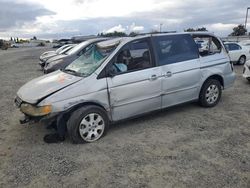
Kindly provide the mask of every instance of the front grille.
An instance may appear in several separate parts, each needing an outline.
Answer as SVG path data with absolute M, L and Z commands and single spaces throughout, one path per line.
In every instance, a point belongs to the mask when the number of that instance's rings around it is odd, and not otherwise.
M 17 96 L 14 101 L 17 107 L 20 107 L 22 103 L 22 102 L 21 98 Z

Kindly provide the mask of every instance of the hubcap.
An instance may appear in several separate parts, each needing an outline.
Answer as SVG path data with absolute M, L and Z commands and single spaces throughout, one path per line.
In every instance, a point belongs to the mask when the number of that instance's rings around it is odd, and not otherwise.
M 95 113 L 89 113 L 91 114 L 87 114 L 82 120 L 79 127 L 79 132 L 82 139 L 88 142 L 92 142 L 99 139 L 102 135 L 104 131 L 105 125 L 105 123 L 103 119 L 99 114 Z
M 217 86 L 215 85 L 211 85 L 207 88 L 206 95 L 206 99 L 207 103 L 212 104 L 216 102 L 219 96 L 219 90 Z

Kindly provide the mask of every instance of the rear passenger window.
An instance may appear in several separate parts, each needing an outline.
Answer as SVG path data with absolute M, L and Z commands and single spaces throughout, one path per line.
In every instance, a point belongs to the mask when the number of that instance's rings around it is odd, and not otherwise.
M 191 36 L 187 34 L 188 35 L 175 35 L 161 36 L 157 36 L 153 38 L 154 46 L 155 46 L 158 59 L 158 63 L 159 65 L 163 65 L 175 63 L 189 60 L 196 59 L 199 57 L 198 52 L 198 48 Z
M 209 36 L 203 35 L 205 36 L 194 36 L 194 39 L 198 47 L 200 56 L 204 56 L 213 55 L 217 53 L 220 53 L 222 47 L 219 41 L 215 37 Z

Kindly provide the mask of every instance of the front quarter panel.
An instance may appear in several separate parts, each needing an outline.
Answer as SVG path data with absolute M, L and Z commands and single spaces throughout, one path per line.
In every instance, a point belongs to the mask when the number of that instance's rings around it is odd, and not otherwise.
M 106 78 L 101 79 L 97 80 L 96 77 L 97 75 L 93 74 L 92 75 L 86 78 L 59 91 L 48 97 L 38 104 L 41 106 L 51 104 L 52 106 L 52 112 L 55 113 L 66 111 L 75 106 L 79 104 L 88 103 L 90 102 L 101 106 L 107 110 L 105 111 L 109 111 L 109 106 L 107 88 Z

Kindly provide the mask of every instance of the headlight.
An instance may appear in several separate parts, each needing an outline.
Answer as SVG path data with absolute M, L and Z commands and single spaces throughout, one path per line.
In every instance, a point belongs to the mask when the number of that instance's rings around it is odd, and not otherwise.
M 35 116 L 43 116 L 48 114 L 52 111 L 52 107 L 51 105 L 39 106 L 41 107 L 30 105 L 32 104 L 23 103 L 20 108 L 20 110 L 24 113 L 28 115 Z

